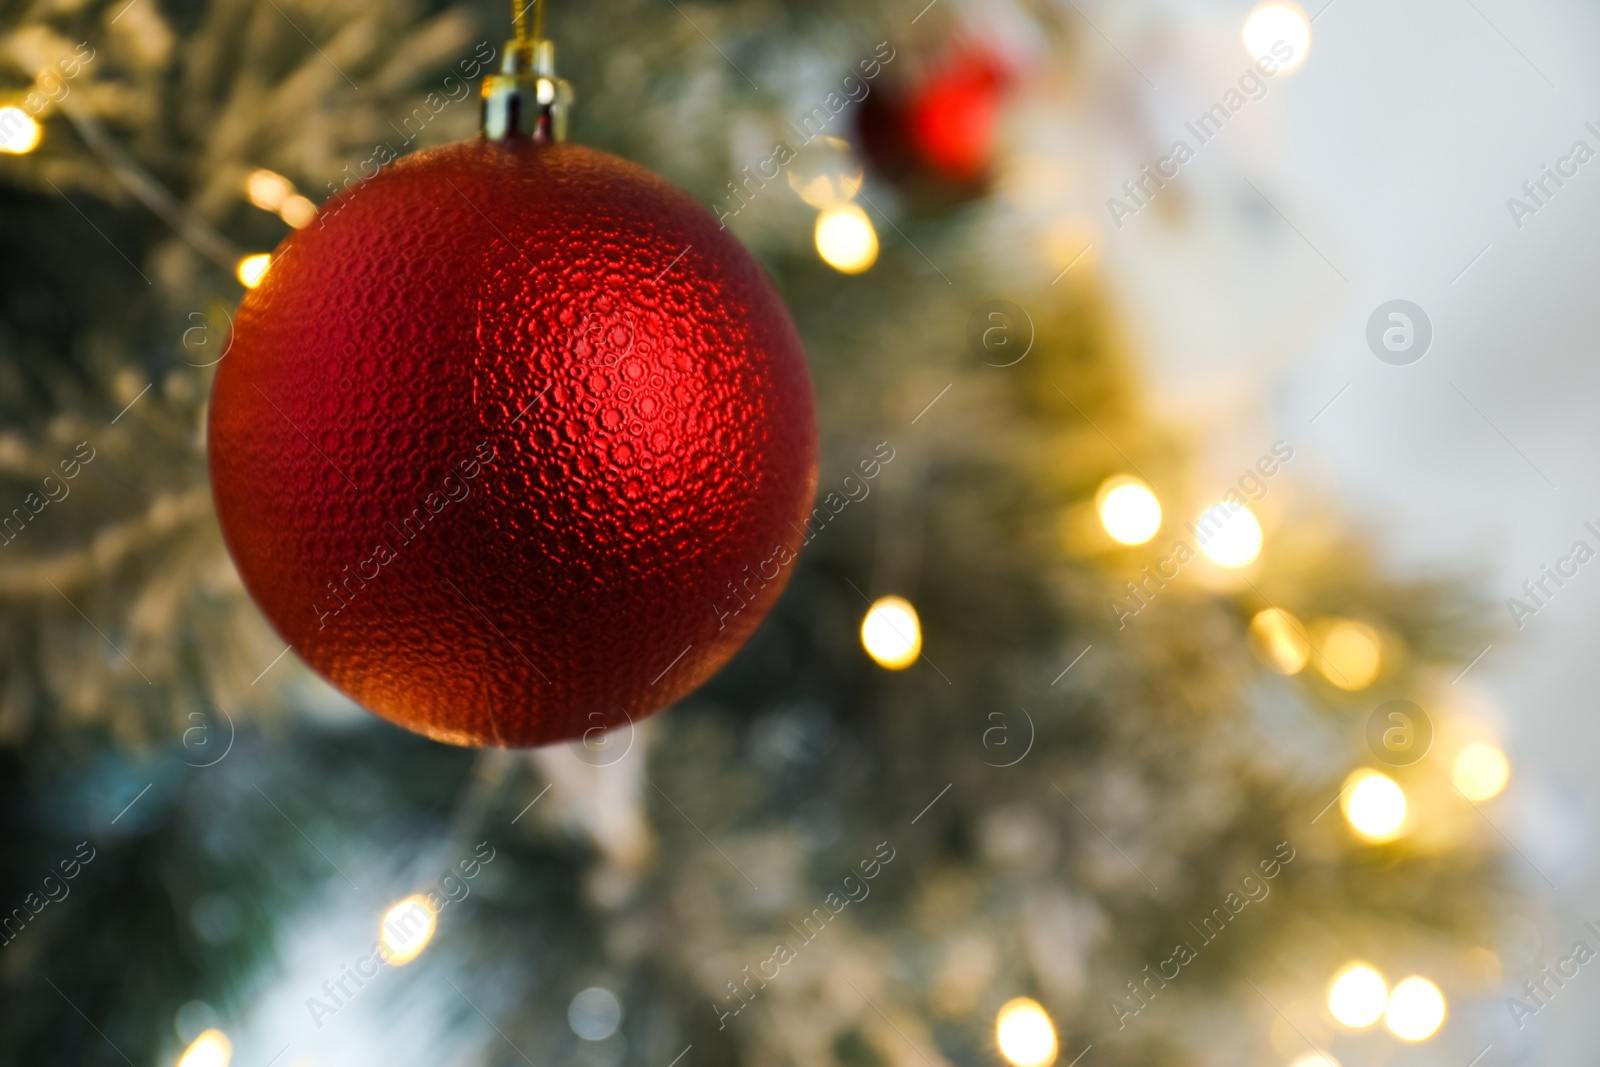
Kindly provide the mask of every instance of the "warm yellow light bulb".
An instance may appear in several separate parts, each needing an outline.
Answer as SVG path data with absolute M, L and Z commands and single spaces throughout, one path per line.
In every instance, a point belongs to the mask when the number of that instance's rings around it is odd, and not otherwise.
M 266 211 L 277 211 L 294 193 L 294 187 L 288 179 L 270 170 L 258 169 L 250 174 L 246 182 L 246 192 L 253 205 Z
M 1290 1067 L 1341 1067 L 1340 1063 L 1331 1054 L 1318 1052 L 1311 1052 L 1303 1055 L 1293 1061 Z
M 201 1033 L 185 1051 L 177 1062 L 177 1067 L 228 1067 L 232 1057 L 232 1043 L 222 1031 L 215 1029 L 207 1029 Z
M 437 916 L 424 895 L 412 895 L 392 906 L 384 915 L 380 927 L 380 943 L 386 963 L 396 966 L 402 966 L 412 961 L 427 947 L 436 929 Z
M 1101 522 L 1109 535 L 1121 544 L 1136 545 L 1149 541 L 1160 528 L 1163 513 L 1158 500 L 1147 484 L 1132 476 L 1118 475 L 1105 481 L 1097 492 L 1097 505 Z
M 787 182 L 798 196 L 813 207 L 822 210 L 853 199 L 864 182 L 863 168 L 852 158 L 849 144 L 840 138 L 823 135 L 814 139 L 787 170 Z
M 1227 506 L 1218 503 L 1202 515 L 1197 525 L 1201 550 L 1212 561 L 1225 568 L 1235 569 L 1247 566 L 1259 556 L 1263 542 L 1263 535 L 1258 520 L 1248 508 L 1242 506 L 1230 512 Z
M 1319 626 L 1315 664 L 1324 677 L 1335 686 L 1350 691 L 1363 690 L 1377 678 L 1382 662 L 1381 640 L 1377 631 L 1367 624 L 1352 620 L 1333 620 Z
M 278 209 L 281 219 L 296 229 L 307 227 L 316 217 L 317 209 L 315 204 L 306 197 L 296 194 L 285 200 Z
M 15 154 L 24 154 L 32 151 L 39 144 L 42 137 L 42 127 L 31 115 L 19 108 L 12 106 L 0 108 L 0 152 Z
M 1352 774 L 1342 798 L 1342 807 L 1348 822 L 1359 835 L 1373 842 L 1387 841 L 1399 836 L 1407 811 L 1405 794 L 1399 785 L 1385 775 L 1374 771 L 1363 769 Z
M 1475 802 L 1487 800 L 1502 792 L 1509 778 L 1509 763 L 1501 750 L 1491 744 L 1476 742 L 1466 746 L 1458 755 L 1453 765 L 1452 783 L 1468 799 Z
M 865 271 L 875 263 L 879 248 L 878 238 L 870 219 L 857 204 L 846 202 L 829 207 L 819 214 L 815 227 L 814 235 L 817 251 L 825 263 L 842 273 L 853 274 Z
M 1310 24 L 1302 10 L 1293 5 L 1274 3 L 1257 7 L 1247 19 L 1242 30 L 1242 36 L 1249 55 L 1256 58 L 1266 57 L 1277 63 L 1276 73 L 1288 72 L 1298 67 L 1304 60 L 1308 50 L 1311 32 Z
M 1058 1042 L 1054 1028 L 1048 1015 L 1036 1001 L 1026 997 L 1014 999 L 1003 1006 L 996 1018 L 996 1037 L 1002 1055 L 1016 1067 L 1050 1067 L 1058 1055 Z
M 1374 968 L 1362 962 L 1353 962 L 1340 970 L 1331 982 L 1328 997 L 1328 1009 L 1340 1023 L 1353 1028 L 1364 1028 L 1376 1022 L 1384 1013 L 1388 997 L 1388 990 L 1382 977 Z
M 1268 608 L 1256 614 L 1248 628 L 1251 644 L 1258 657 L 1282 674 L 1294 675 L 1304 668 L 1310 655 L 1310 643 L 1299 620 L 1289 612 L 1276 608 Z
M 860 632 L 863 647 L 875 662 L 888 669 L 899 670 L 910 666 L 919 656 L 922 642 L 919 618 L 913 606 L 903 598 L 896 596 L 882 597 L 872 604 L 862 622 Z
M 258 286 L 271 265 L 271 255 L 266 253 L 259 253 L 244 257 L 239 261 L 236 272 L 239 281 L 248 289 L 252 289 Z
M 1395 1036 L 1410 1042 L 1424 1041 L 1435 1034 L 1444 1021 L 1447 1011 L 1445 999 L 1436 985 L 1421 976 L 1411 976 L 1398 983 L 1390 995 L 1385 1013 L 1385 1024 Z

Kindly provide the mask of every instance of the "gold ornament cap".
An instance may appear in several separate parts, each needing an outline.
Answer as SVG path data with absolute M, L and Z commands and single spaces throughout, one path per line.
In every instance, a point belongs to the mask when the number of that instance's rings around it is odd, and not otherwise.
M 481 136 L 492 141 L 526 138 L 536 143 L 558 143 L 566 140 L 569 112 L 575 96 L 570 83 L 556 75 L 553 42 L 547 39 L 518 38 L 507 43 L 500 73 L 484 78 L 481 90 Z

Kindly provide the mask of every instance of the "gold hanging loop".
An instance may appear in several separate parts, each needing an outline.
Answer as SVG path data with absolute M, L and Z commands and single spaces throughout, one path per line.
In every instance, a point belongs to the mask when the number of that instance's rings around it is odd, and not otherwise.
M 570 83 L 556 74 L 553 42 L 542 37 L 545 0 L 511 0 L 515 38 L 507 44 L 500 72 L 483 79 L 480 136 L 497 141 L 525 138 L 536 143 L 557 143 L 566 139 L 569 112 L 574 96 Z M 526 14 L 530 6 L 534 9 L 533 34 L 528 35 Z

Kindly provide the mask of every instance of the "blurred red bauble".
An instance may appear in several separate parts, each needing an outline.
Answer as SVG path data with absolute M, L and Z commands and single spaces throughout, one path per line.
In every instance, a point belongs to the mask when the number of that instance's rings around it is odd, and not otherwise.
M 989 176 L 994 159 L 998 117 L 1014 75 L 1000 55 L 980 44 L 954 46 L 943 60 L 911 83 L 888 87 L 864 100 L 858 123 L 863 149 L 879 173 L 893 181 L 948 198 L 978 195 Z
M 993 159 L 996 122 L 1006 75 L 996 58 L 985 51 L 961 51 L 919 86 L 909 99 L 908 114 L 912 139 L 927 164 L 952 182 L 969 182 L 986 175 Z
M 215 378 L 208 431 L 212 483 L 223 534 L 248 591 L 297 655 L 357 702 L 402 726 L 449 743 L 521 746 L 551 743 L 648 715 L 694 689 L 730 658 L 769 610 L 788 578 L 815 487 L 817 450 L 812 391 L 799 339 L 780 299 L 750 254 L 684 193 L 634 164 L 579 145 L 474 141 L 418 153 L 324 206 L 318 222 L 289 236 L 239 310 L 232 345 Z

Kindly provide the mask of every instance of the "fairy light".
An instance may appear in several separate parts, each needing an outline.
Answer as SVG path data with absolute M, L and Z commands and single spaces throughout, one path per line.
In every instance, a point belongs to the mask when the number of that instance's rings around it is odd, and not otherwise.
M 1231 513 L 1219 503 L 1202 515 L 1198 523 L 1200 529 L 1207 532 L 1200 537 L 1200 546 L 1203 553 L 1214 562 L 1225 568 L 1236 569 L 1246 567 L 1259 556 L 1263 543 L 1263 534 L 1258 520 L 1247 507 L 1240 507 Z
M 1290 1067 L 1341 1067 L 1340 1063 L 1331 1054 L 1320 1052 L 1310 1052 L 1293 1061 Z
M 1274 2 L 1256 8 L 1247 19 L 1242 30 L 1243 41 L 1250 56 L 1258 58 L 1269 57 L 1278 63 L 1276 73 L 1289 72 L 1302 64 L 1308 51 L 1311 32 L 1310 24 L 1305 15 L 1298 7 Z M 1290 58 L 1284 59 L 1272 49 L 1280 43 L 1290 50 Z
M 1499 794 L 1508 782 L 1510 770 L 1508 760 L 1502 751 L 1493 745 L 1481 742 L 1475 742 L 1464 747 L 1453 762 L 1452 783 L 1467 799 L 1474 802 L 1485 801 Z
M 1404 792 L 1399 785 L 1385 775 L 1374 771 L 1363 769 L 1353 773 L 1347 781 L 1347 786 L 1341 800 L 1346 819 L 1357 834 L 1373 842 L 1382 842 L 1398 837 L 1406 816 L 1407 804 Z
M 1382 644 L 1377 631 L 1367 624 L 1353 620 L 1332 620 L 1321 625 L 1315 662 L 1318 669 L 1329 682 L 1342 689 L 1353 691 L 1364 689 L 1376 679 L 1382 664 Z
M 1058 1056 L 1058 1043 L 1055 1030 L 1047 1013 L 1035 1000 L 1023 997 L 1011 1000 L 1001 1008 L 996 1020 L 996 1037 L 1001 1054 L 1016 1067 L 1050 1067 Z
M 1127 475 L 1119 475 L 1105 481 L 1097 492 L 1098 511 L 1103 526 L 1111 537 L 1122 544 L 1136 545 L 1148 542 L 1160 528 L 1162 513 L 1160 503 L 1148 485 L 1141 480 Z
M 861 624 L 860 636 L 863 646 L 871 658 L 881 666 L 893 670 L 904 669 L 914 663 L 919 656 L 922 643 L 920 621 L 914 607 L 906 600 L 897 596 L 888 596 L 879 599 L 871 605 Z
M 294 193 L 294 186 L 288 179 L 270 170 L 258 169 L 250 174 L 246 181 L 246 193 L 254 206 L 267 211 L 277 211 Z
M 305 196 L 297 194 L 288 198 L 280 205 L 278 212 L 285 222 L 297 229 L 307 227 L 316 217 L 317 208 L 315 204 Z
M 792 190 L 804 201 L 819 211 L 853 199 L 864 182 L 863 169 L 852 159 L 848 143 L 840 138 L 823 135 L 813 141 L 814 148 L 808 147 L 788 169 L 787 181 Z
M 267 253 L 259 253 L 246 256 L 239 261 L 236 271 L 238 279 L 247 289 L 253 289 L 258 286 L 266 274 L 271 263 L 271 256 Z
M 1374 1023 L 1384 1014 L 1388 998 L 1388 989 L 1380 973 L 1366 963 L 1357 961 L 1348 964 L 1337 973 L 1330 984 L 1328 999 L 1329 1012 L 1343 1025 L 1353 1028 L 1364 1028 Z
M 384 915 L 380 925 L 380 945 L 384 951 L 386 962 L 395 966 L 403 966 L 418 957 L 430 942 L 436 929 L 437 916 L 424 895 L 412 895 L 392 906 Z
M 1294 675 L 1304 668 L 1310 656 L 1310 644 L 1301 622 L 1288 612 L 1277 608 L 1268 608 L 1256 614 L 1250 623 L 1249 632 L 1252 646 L 1258 657 L 1284 675 Z
M 866 213 L 856 204 L 847 202 L 832 206 L 820 212 L 815 226 L 814 237 L 817 250 L 824 262 L 842 273 L 851 274 L 861 273 L 871 267 L 877 259 L 879 244 L 876 232 Z
M 42 127 L 31 115 L 19 108 L 12 106 L 0 107 L 0 151 L 12 154 L 25 154 L 35 149 L 42 139 Z
M 177 1061 L 177 1067 L 227 1067 L 231 1060 L 233 1051 L 231 1042 L 222 1031 L 215 1029 L 207 1029 L 197 1036 Z
M 1442 993 L 1434 983 L 1419 976 L 1411 976 L 1399 982 L 1389 996 L 1384 1018 L 1386 1026 L 1396 1037 L 1409 1042 L 1421 1042 L 1431 1037 L 1441 1026 L 1447 1013 L 1447 1006 Z

